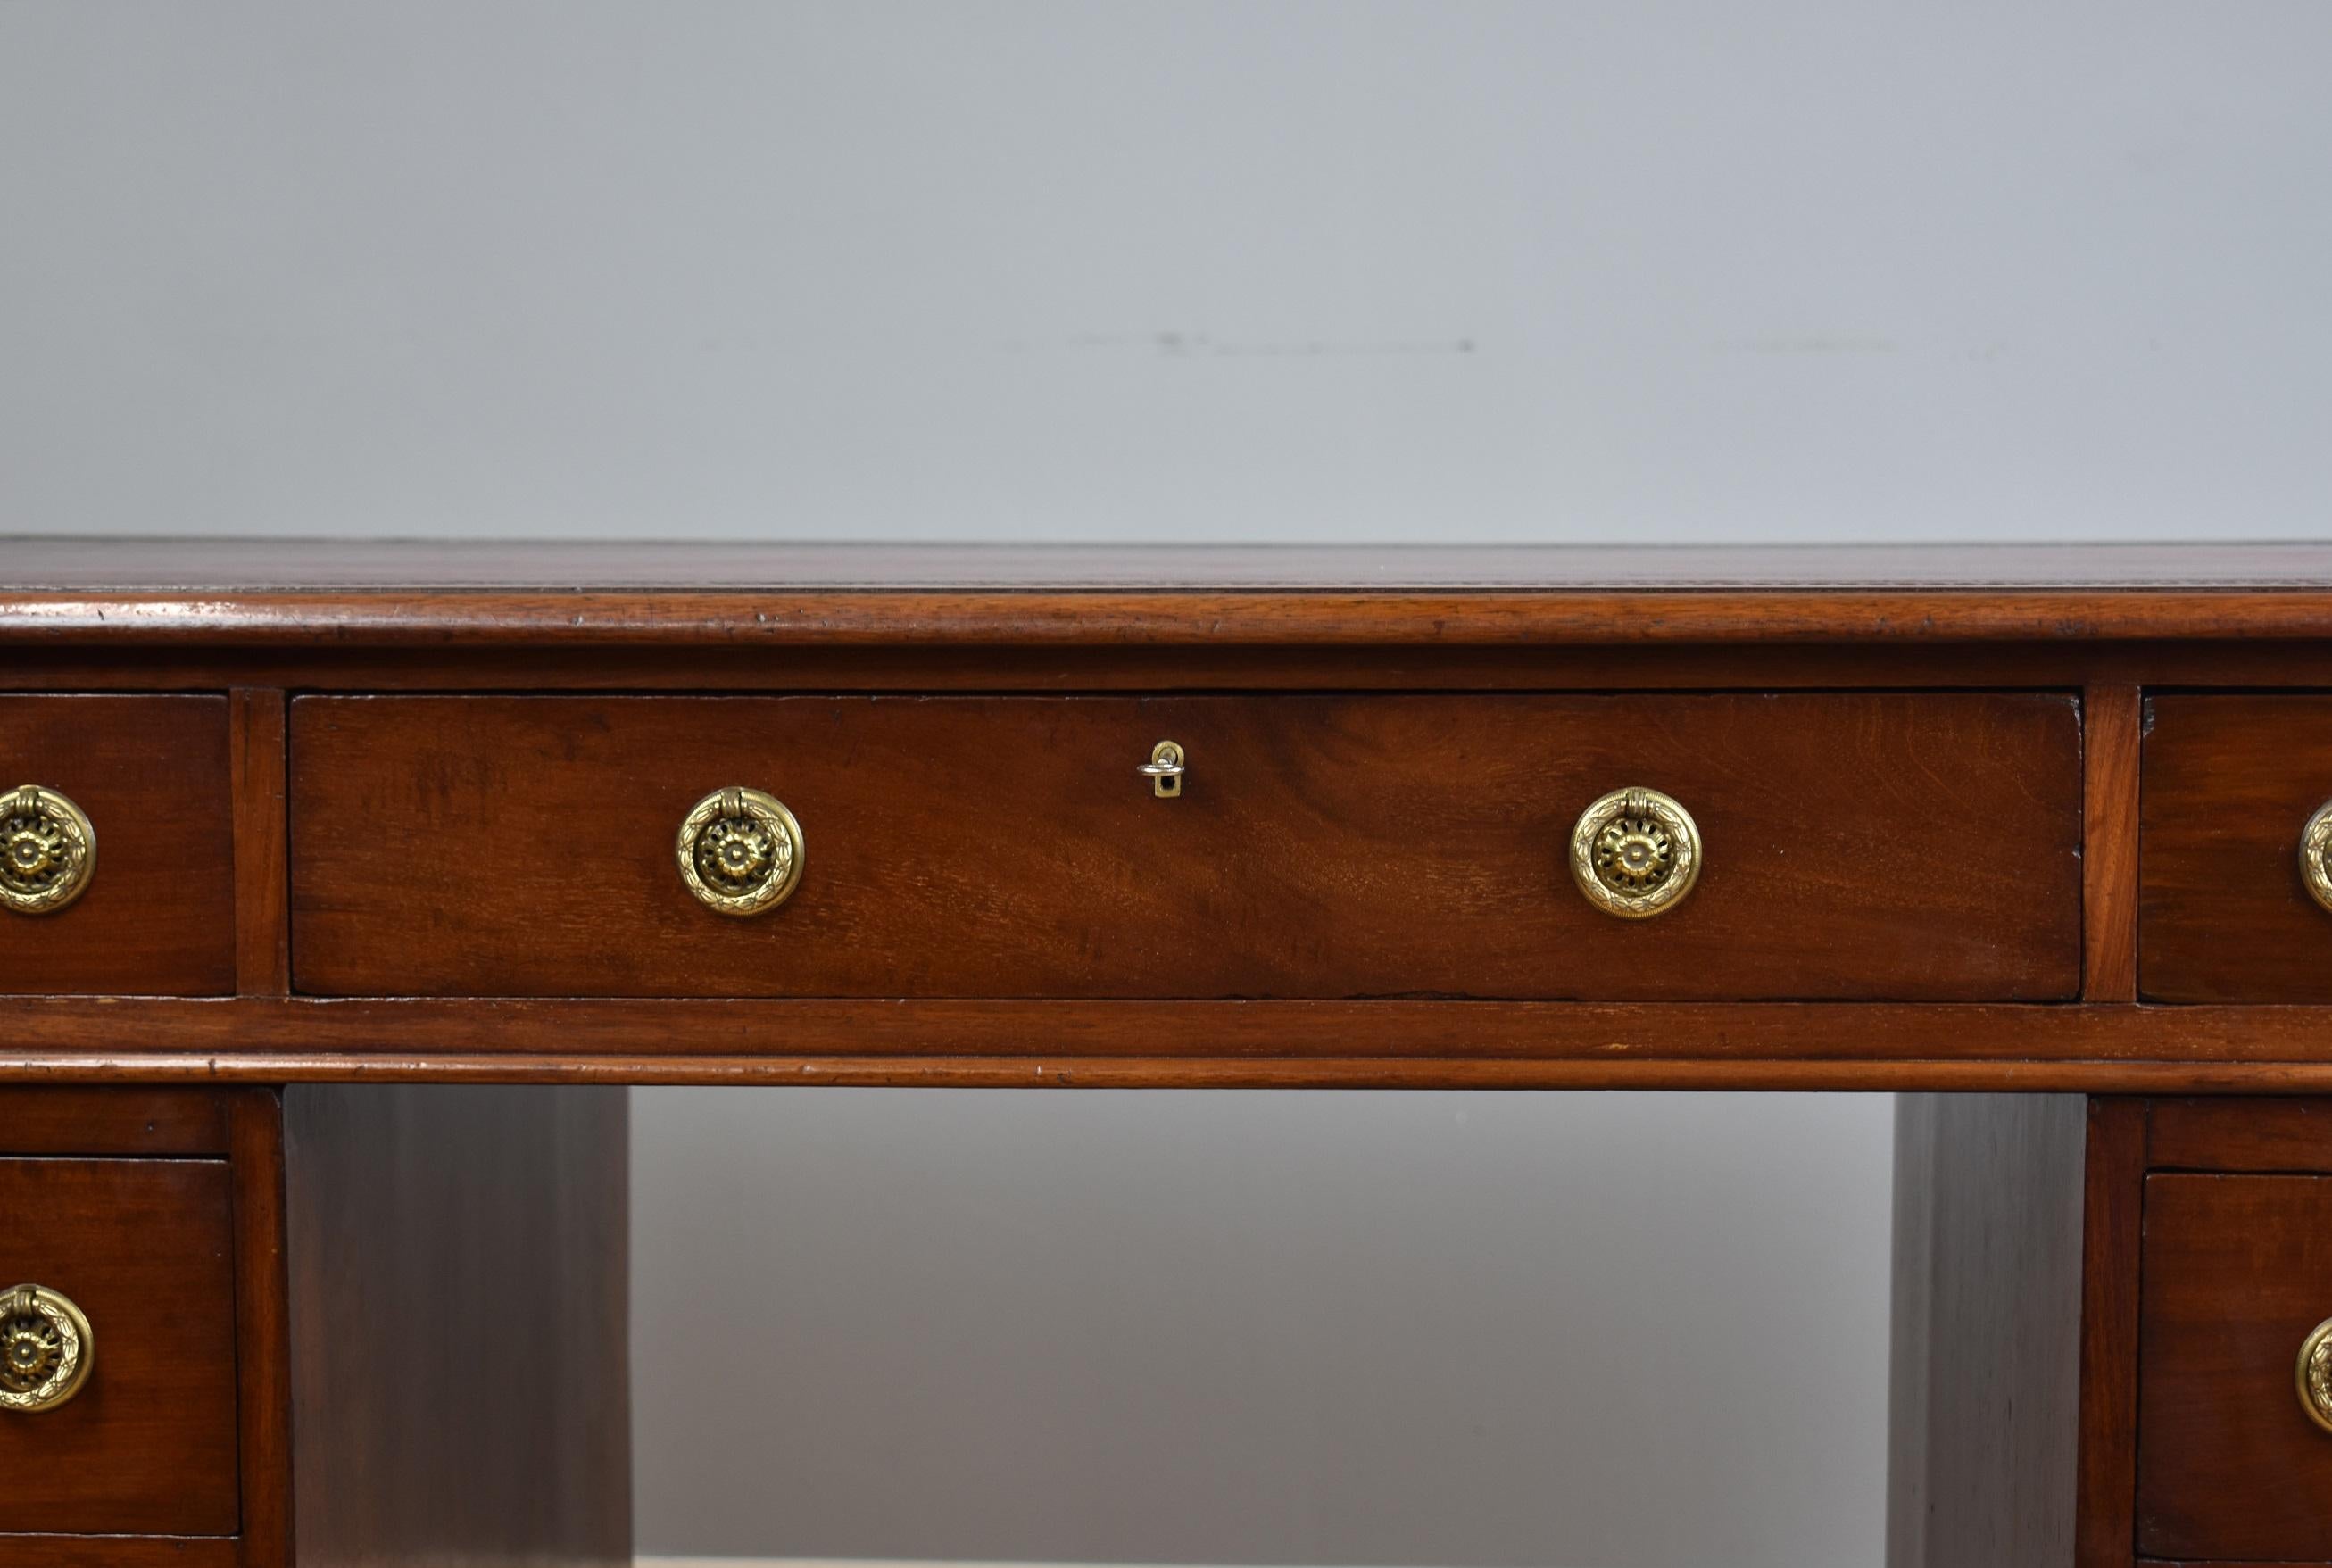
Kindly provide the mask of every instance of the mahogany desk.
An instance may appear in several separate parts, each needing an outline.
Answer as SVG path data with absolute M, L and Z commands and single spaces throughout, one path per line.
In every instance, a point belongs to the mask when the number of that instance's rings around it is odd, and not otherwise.
M 1901 1091 L 1891 1556 L 1899 1565 L 2332 1561 L 2332 548 L 1338 551 L 92 544 L 24 540 L 0 549 L 0 1559 L 15 1568 L 224 1568 L 625 1560 L 629 1550 L 624 1107 L 622 1084 L 1777 1088 Z

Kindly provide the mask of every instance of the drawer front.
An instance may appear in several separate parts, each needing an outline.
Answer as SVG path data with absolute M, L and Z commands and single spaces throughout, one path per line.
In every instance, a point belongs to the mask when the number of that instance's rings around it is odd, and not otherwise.
M 77 1307 L 88 1322 L 93 1352 L 81 1389 L 63 1403 L 36 1411 L 0 1410 L 0 1533 L 225 1536 L 238 1531 L 237 1404 L 231 1182 L 225 1161 L 0 1158 L 0 1287 L 38 1284 Z
M 2158 1174 L 2146 1179 L 2141 1276 L 2137 1541 L 2142 1555 L 2171 1559 L 2313 1563 L 2332 1557 L 2332 1437 L 2302 1409 L 2294 1374 L 2298 1355 L 2311 1329 L 2332 1315 L 2332 1177 Z
M 2311 900 L 2300 870 L 2300 840 L 2310 817 L 2332 797 L 2332 695 L 2165 695 L 2149 701 L 2150 730 L 2144 742 L 2141 816 L 2140 986 L 2145 996 L 2165 1001 L 2316 1002 L 2332 1000 L 2332 913 Z
M 1776 695 L 1049 698 L 302 698 L 291 715 L 295 984 L 310 994 L 727 996 L 1746 998 L 2045 999 L 2079 987 L 2079 746 L 2075 704 L 2051 694 L 1804 694 Z M 1571 879 L 1567 841 L 1579 813 L 1605 791 L 1639 784 L 1674 795 L 1698 821 L 1706 861 L 1690 896 L 1654 919 L 1620 920 L 1590 906 Z M 700 797 L 734 784 L 769 791 L 799 818 L 807 866 L 790 900 L 756 918 L 728 919 L 699 904 L 675 870 L 675 829 Z M 1135 770 L 1166 738 L 1187 749 L 1181 796 L 1160 799 Z
M 96 852 L 79 896 L 43 913 L 0 908 L 10 961 L 0 967 L 0 994 L 223 995 L 234 988 L 234 856 L 226 701 L 215 696 L 0 696 L 0 734 L 7 737 L 7 776 L 0 778 L 0 789 L 34 784 L 67 800 L 86 817 Z M 59 851 L 53 805 L 34 830 L 41 843 L 8 846 L 52 863 Z

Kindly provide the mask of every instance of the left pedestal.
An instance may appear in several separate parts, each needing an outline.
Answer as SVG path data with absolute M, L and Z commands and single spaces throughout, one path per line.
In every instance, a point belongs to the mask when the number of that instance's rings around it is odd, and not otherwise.
M 486 1087 L 297 1086 L 288 1089 L 0 1088 L 0 1560 L 22 1568 L 306 1568 L 475 1560 L 595 1564 L 630 1560 L 626 1304 L 627 1147 L 623 1091 Z

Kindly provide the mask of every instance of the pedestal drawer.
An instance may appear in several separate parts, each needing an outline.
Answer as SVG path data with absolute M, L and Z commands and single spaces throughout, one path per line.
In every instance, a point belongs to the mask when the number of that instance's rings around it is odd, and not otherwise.
M 11 1548 L 5 1535 L 231 1536 L 239 1531 L 237 1353 L 232 1180 L 225 1158 L 144 1159 L 6 1156 L 10 1127 L 0 1131 L 0 1561 L 33 1560 L 29 1544 Z M 0 1110 L 21 1108 L 26 1101 L 0 1095 Z
M 2076 703 L 2050 693 L 1867 693 L 1024 698 L 307 697 L 291 713 L 294 984 L 314 995 L 1296 997 L 2060 999 L 2079 990 L 2081 760 Z M 1699 840 L 1689 894 L 1651 919 L 1617 919 L 1586 897 L 1572 869 L 1572 829 L 1593 801 L 1634 786 L 1673 797 Z M 789 894 L 750 919 L 723 919 L 683 876 L 682 821 L 730 821 L 750 789 L 784 803 L 792 829 L 763 812 L 720 843 L 749 880 L 783 860 Z M 1612 836 L 1594 854 L 1682 856 L 1686 828 L 1645 817 L 1647 834 Z M 1185 769 L 1167 798 L 1142 774 L 1169 741 Z
M 2190 1561 L 2259 1561 L 2294 1563 L 2332 1561 L 2332 1351 L 2304 1363 L 2301 1351 L 2332 1317 L 2332 1176 L 2156 1173 L 2146 1179 L 2140 1320 L 2137 1544 L 2142 1556 Z

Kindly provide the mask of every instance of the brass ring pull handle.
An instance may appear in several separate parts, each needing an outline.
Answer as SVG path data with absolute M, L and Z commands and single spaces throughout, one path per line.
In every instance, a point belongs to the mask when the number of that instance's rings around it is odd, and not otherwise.
M 72 1400 L 85 1386 L 94 1362 L 93 1333 L 90 1322 L 76 1305 L 62 1295 L 36 1285 L 24 1284 L 0 1293 L 0 1411 L 32 1414 L 53 1410 Z
M 12 912 L 24 914 L 48 914 L 64 909 L 85 892 L 94 873 L 97 849 L 94 829 L 88 817 L 67 797 L 53 789 L 30 784 L 15 787 L 0 800 L 0 901 Z
M 1696 824 L 1681 805 L 1668 795 L 1635 786 L 1599 797 L 1580 817 L 1571 837 L 1570 861 L 1574 881 L 1591 904 L 1611 915 L 1630 919 L 1648 918 L 1676 907 L 1688 894 L 1699 874 L 1704 857 Z
M 2320 906 L 2332 911 L 2332 866 L 2327 866 L 2327 852 L 2332 852 L 2332 801 L 2327 801 L 2308 818 L 2303 829 L 2298 857 L 2302 879 L 2309 896 Z
M 762 791 L 731 786 L 707 796 L 694 806 L 680 826 L 676 847 L 679 874 L 691 893 L 704 905 L 724 915 L 750 916 L 774 909 L 794 893 L 803 873 L 806 848 L 801 825 L 784 804 Z
M 2327 1319 L 2310 1332 L 2302 1343 L 2298 1355 L 2295 1373 L 2298 1396 L 2302 1409 L 2314 1423 L 2332 1433 L 2332 1319 Z
M 1180 794 L 1183 778 L 1187 771 L 1187 760 L 1182 747 L 1172 740 L 1156 742 L 1149 761 L 1137 769 L 1138 773 L 1152 780 L 1154 795 L 1159 798 L 1175 798 Z

